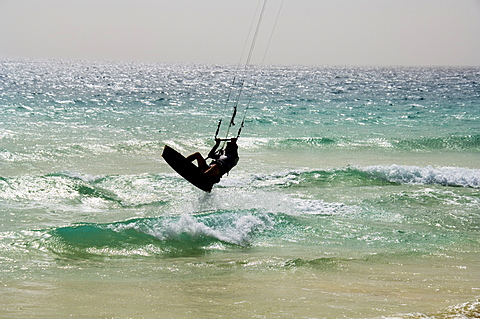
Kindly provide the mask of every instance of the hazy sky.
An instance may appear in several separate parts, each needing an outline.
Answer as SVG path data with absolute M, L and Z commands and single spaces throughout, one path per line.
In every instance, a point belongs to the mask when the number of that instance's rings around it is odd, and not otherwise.
M 259 0 L 0 0 L 0 57 L 38 57 L 94 60 L 118 60 L 211 63 L 238 63 Z M 285 0 L 264 64 L 354 65 L 480 65 L 480 0 Z M 282 0 L 268 0 L 264 19 L 253 59 L 255 63 L 261 62 Z

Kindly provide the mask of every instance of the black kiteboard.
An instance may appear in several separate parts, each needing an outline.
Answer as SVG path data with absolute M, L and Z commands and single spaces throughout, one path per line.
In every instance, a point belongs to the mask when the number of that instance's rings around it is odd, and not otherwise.
M 162 156 L 169 165 L 179 174 L 184 178 L 195 186 L 202 190 L 206 192 L 210 192 L 212 188 L 214 183 L 209 180 L 200 169 L 191 162 L 187 160 L 184 156 L 169 146 L 165 145 Z

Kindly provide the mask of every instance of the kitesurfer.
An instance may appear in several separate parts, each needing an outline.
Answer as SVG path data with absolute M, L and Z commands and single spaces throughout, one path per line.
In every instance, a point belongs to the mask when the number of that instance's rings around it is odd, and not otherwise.
M 200 153 L 196 152 L 186 157 L 187 160 L 192 162 L 197 159 L 197 165 L 209 179 L 214 183 L 218 183 L 223 175 L 229 172 L 233 167 L 237 165 L 239 159 L 238 152 L 237 138 L 227 139 L 227 143 L 225 149 L 217 150 L 220 144 L 224 140 L 216 138 L 215 140 L 215 144 L 208 154 L 207 159 L 210 158 L 214 161 L 207 165 L 206 161 Z

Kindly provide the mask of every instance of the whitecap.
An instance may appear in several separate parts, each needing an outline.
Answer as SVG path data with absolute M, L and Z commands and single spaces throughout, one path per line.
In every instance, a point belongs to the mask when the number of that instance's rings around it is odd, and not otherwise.
M 422 167 L 416 166 L 394 165 L 384 166 L 386 165 L 376 165 L 372 166 L 362 167 L 356 168 L 359 170 L 369 174 L 376 178 L 380 178 L 392 182 L 402 184 L 418 184 L 422 185 L 429 184 L 435 184 L 447 186 L 460 186 L 465 187 L 480 188 L 480 170 L 476 169 L 463 168 L 459 167 L 434 167 L 430 166 Z

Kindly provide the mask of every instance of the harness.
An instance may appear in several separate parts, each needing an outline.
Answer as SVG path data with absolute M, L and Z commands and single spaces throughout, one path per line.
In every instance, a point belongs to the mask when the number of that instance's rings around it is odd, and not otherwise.
M 217 159 L 213 160 L 211 164 L 210 165 L 216 164 L 219 166 L 220 170 L 220 175 L 222 176 L 230 171 L 233 167 L 237 165 L 238 161 L 238 156 L 228 155 L 222 155 Z

